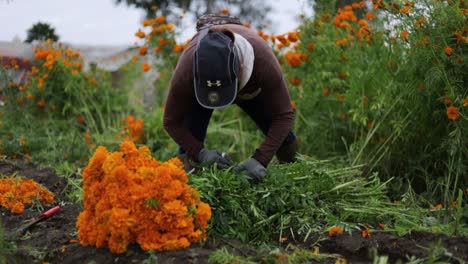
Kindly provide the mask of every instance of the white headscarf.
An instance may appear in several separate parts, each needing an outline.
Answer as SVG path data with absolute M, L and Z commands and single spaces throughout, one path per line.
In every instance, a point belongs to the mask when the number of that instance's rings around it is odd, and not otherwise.
M 250 78 L 252 74 L 254 62 L 254 53 L 252 45 L 242 36 L 238 34 L 234 33 L 235 37 L 234 45 L 237 49 L 239 56 L 239 60 L 241 67 L 241 71 L 239 83 L 239 91 L 242 90 Z

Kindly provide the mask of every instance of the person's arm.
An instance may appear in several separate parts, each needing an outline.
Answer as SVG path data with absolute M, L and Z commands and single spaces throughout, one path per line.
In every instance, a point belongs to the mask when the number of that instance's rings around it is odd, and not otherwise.
M 188 47 L 180 57 L 172 78 L 168 95 L 165 105 L 163 124 L 164 128 L 176 143 L 183 148 L 191 159 L 197 161 L 199 152 L 203 148 L 203 144 L 194 137 L 191 133 L 184 125 L 184 119 L 186 114 L 190 109 L 194 94 L 193 89 L 193 80 L 192 61 L 193 47 Z
M 252 157 L 266 167 L 270 162 L 280 147 L 293 126 L 294 118 L 294 113 L 291 106 L 290 96 L 279 64 L 277 61 L 276 57 L 271 57 L 268 62 L 269 66 L 262 70 L 263 74 L 260 75 L 262 86 L 262 93 L 258 96 L 264 96 L 267 108 L 266 110 L 272 112 L 272 121 L 271 126 L 267 134 L 265 139 L 256 151 Z

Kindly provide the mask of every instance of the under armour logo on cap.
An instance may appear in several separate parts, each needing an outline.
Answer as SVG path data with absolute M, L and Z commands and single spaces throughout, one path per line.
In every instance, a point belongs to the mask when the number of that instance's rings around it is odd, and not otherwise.
M 221 86 L 221 82 L 220 80 L 216 80 L 216 82 L 212 82 L 211 80 L 207 80 L 207 85 L 208 87 L 212 87 L 214 85 L 219 86 L 217 87 Z

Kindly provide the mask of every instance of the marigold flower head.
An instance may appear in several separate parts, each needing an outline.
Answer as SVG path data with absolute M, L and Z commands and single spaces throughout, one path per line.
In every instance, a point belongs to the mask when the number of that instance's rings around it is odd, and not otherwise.
M 145 56 L 147 53 L 147 47 L 145 46 L 141 46 L 139 49 L 139 53 L 141 56 Z
M 305 60 L 308 56 L 304 53 L 298 52 L 287 51 L 284 55 L 286 59 L 291 66 L 296 67 L 300 66 Z
M 468 107 L 468 96 L 466 97 L 465 98 L 463 104 L 464 107 Z
M 444 51 L 447 56 L 451 56 L 453 53 L 453 48 L 452 48 L 449 46 L 445 46 L 444 49 Z
M 371 235 L 369 234 L 371 233 L 369 228 L 366 226 L 364 226 L 363 231 L 362 229 L 361 235 L 364 239 L 365 238 Z
M 45 101 L 42 99 L 37 102 L 38 107 L 39 107 L 43 108 L 45 105 Z
M 375 17 L 374 13 L 370 12 L 367 12 L 365 15 L 368 20 L 374 20 L 375 18 Z
M 291 103 L 291 107 L 293 111 L 297 109 L 296 108 L 297 106 L 295 101 L 291 101 L 290 105 Z
M 297 42 L 298 40 L 298 33 L 296 32 L 288 32 L 287 36 L 289 41 L 292 42 Z
M 447 105 L 451 103 L 453 101 L 448 97 L 444 97 L 443 99 L 443 103 Z
M 154 21 L 154 22 L 158 24 L 162 24 L 165 23 L 166 19 L 165 16 L 159 16 L 155 18 Z
M 142 71 L 147 72 L 151 69 L 151 65 L 149 63 L 145 62 L 146 63 L 143 63 L 141 67 Z
M 288 77 L 290 78 L 288 78 L 290 82 L 293 86 L 299 86 L 301 84 L 301 80 L 297 77 L 292 75 L 290 76 Z
M 458 108 L 454 106 L 451 106 L 447 108 L 447 116 L 449 119 L 454 121 L 458 119 L 460 115 Z
M 408 39 L 409 33 L 408 31 L 404 31 L 400 33 L 400 37 L 406 40 Z
M 145 32 L 144 32 L 140 30 L 139 30 L 135 33 L 135 37 L 136 36 L 139 38 L 145 38 L 146 35 Z
M 325 88 L 324 90 L 323 88 L 322 95 L 325 96 L 329 96 L 330 92 L 331 91 L 327 88 Z
M 228 11 L 230 10 L 226 8 L 225 9 L 221 9 L 219 12 L 219 14 L 226 15 L 227 15 L 231 12 Z
M 343 229 L 341 227 L 337 226 L 334 226 L 330 228 L 329 231 L 329 236 L 339 235 L 343 234 Z

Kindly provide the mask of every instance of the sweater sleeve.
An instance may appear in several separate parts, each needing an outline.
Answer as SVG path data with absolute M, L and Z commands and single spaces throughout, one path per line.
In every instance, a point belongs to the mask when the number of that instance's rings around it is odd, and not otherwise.
M 271 112 L 272 120 L 271 125 L 262 144 L 257 148 L 253 156 L 258 161 L 265 166 L 269 164 L 280 147 L 288 134 L 291 130 L 294 122 L 294 113 L 291 106 L 291 101 L 286 83 L 280 64 L 268 45 L 263 40 L 255 42 L 256 46 L 255 64 L 254 65 L 258 86 L 262 87 L 262 91 L 259 95 L 265 97 L 265 111 Z
M 190 110 L 192 99 L 194 95 L 193 88 L 193 81 L 192 60 L 193 48 L 188 47 L 181 56 L 176 67 L 171 81 L 169 90 L 165 105 L 163 124 L 164 128 L 174 141 L 185 150 L 191 159 L 196 160 L 199 152 L 203 148 L 203 144 L 193 136 L 189 130 L 184 125 L 184 120 L 186 113 Z
M 277 151 L 281 146 L 284 140 L 292 128 L 294 120 L 294 114 L 291 105 L 290 96 L 279 63 L 274 55 L 266 54 L 263 58 L 269 57 L 269 59 L 261 64 L 268 65 L 267 67 L 263 66 L 258 78 L 262 88 L 261 96 L 265 96 L 266 110 L 271 112 L 272 116 L 272 122 L 269 130 L 263 142 L 256 150 L 253 157 L 266 167 L 273 158 Z

